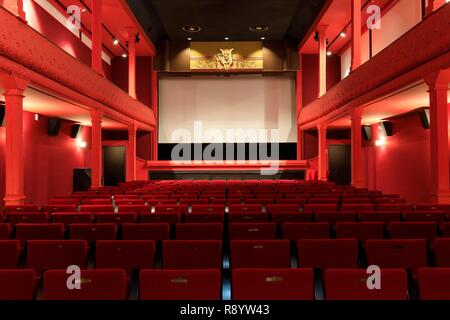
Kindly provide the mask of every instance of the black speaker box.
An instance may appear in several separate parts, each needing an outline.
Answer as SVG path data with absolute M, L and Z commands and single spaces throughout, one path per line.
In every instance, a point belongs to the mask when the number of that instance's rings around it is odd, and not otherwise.
M 91 185 L 91 169 L 89 168 L 75 168 L 73 172 L 73 191 L 88 191 Z
M 71 138 L 77 138 L 77 137 L 80 132 L 82 128 L 82 125 L 78 124 L 73 124 L 71 127 Z
M 387 121 L 385 121 L 380 124 L 382 132 L 383 132 L 385 136 L 392 136 L 393 134 L 392 123 Z
M 59 132 L 60 128 L 62 124 L 62 120 L 58 118 L 49 118 L 48 121 L 48 135 L 51 136 L 57 136 Z
M 364 140 L 370 141 L 372 138 L 372 127 L 370 126 L 362 126 L 362 133 Z
M 0 127 L 3 127 L 5 124 L 5 117 L 6 113 L 5 104 L 4 102 L 0 101 Z
M 427 108 L 420 111 L 420 117 L 422 125 L 424 129 L 429 129 L 430 127 L 430 110 Z

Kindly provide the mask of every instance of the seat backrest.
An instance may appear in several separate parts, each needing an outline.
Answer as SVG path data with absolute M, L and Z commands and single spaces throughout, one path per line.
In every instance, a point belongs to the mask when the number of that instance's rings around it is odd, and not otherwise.
M 229 206 L 229 213 L 241 213 L 245 214 L 250 213 L 261 213 L 262 211 L 262 205 L 258 204 L 244 204 L 240 205 L 238 204 L 234 204 Z
M 58 204 L 53 204 L 55 205 L 51 205 L 43 206 L 42 209 L 43 212 L 51 213 L 58 212 L 72 212 L 76 211 L 76 207 L 78 206 L 71 204 L 73 205 L 67 204 L 68 205 Z
M 328 239 L 330 236 L 330 227 L 329 223 L 325 222 L 311 222 L 307 223 L 286 223 L 282 225 L 282 231 L 284 239 L 294 240 L 307 239 Z
M 145 214 L 141 214 L 141 223 L 164 223 L 175 224 L 181 222 L 182 213 L 145 213 Z
M 420 268 L 418 271 L 418 282 L 419 300 L 450 300 L 450 268 Z
M 56 212 L 52 214 L 52 219 L 53 223 L 62 223 L 66 225 L 75 224 L 75 223 L 79 224 L 84 223 L 92 223 L 93 217 L 92 213 L 72 212 Z
M 128 223 L 136 223 L 137 221 L 138 214 L 136 213 L 126 212 L 128 213 L 96 213 L 95 216 L 97 223 L 113 223 L 117 224 Z
M 207 205 L 196 204 L 192 205 L 192 213 L 204 213 L 219 214 L 223 214 L 225 211 L 225 206 L 223 205 Z
M 20 242 L 17 240 L 0 240 L 0 269 L 13 269 L 17 268 L 19 260 L 20 254 Z
M 272 221 L 278 224 L 290 223 L 290 222 L 294 223 L 295 222 L 309 222 L 313 221 L 313 214 L 311 213 L 272 213 Z
M 399 211 L 363 211 L 358 213 L 359 220 L 363 222 L 383 222 L 387 224 L 385 225 L 388 225 L 392 222 L 397 222 L 401 221 L 401 212 Z
M 231 268 L 289 268 L 291 263 L 290 260 L 290 245 L 289 240 L 231 240 Z
M 404 215 L 404 220 L 408 222 L 431 222 L 442 223 L 446 220 L 446 215 L 444 211 L 406 211 L 408 212 L 404 212 L 403 217 Z
M 114 210 L 114 206 L 110 205 L 81 205 L 80 208 L 80 212 L 113 212 Z
M 35 223 L 30 224 L 26 223 L 20 223 L 16 225 L 16 239 L 23 241 L 30 240 L 35 240 L 39 239 L 46 240 L 55 240 L 64 238 L 64 225 L 60 223 L 54 223 L 50 224 L 46 223 L 45 224 Z
M 187 213 L 188 211 L 188 206 L 186 205 L 155 205 L 155 213 L 182 213 L 180 214 Z
M 154 240 L 156 241 L 169 239 L 170 235 L 170 225 L 166 223 L 124 223 L 122 226 L 122 238 L 125 240 Z
M 116 239 L 117 233 L 117 228 L 116 224 L 112 223 L 99 223 L 95 224 L 91 223 L 89 224 L 74 224 L 70 225 L 69 229 L 70 239 L 80 239 L 89 241 L 104 240 L 112 240 Z
M 190 214 L 186 214 L 184 218 L 186 223 L 200 223 L 204 222 L 209 223 L 223 223 L 224 221 L 224 213 L 188 213 Z
M 118 212 L 120 213 L 125 212 L 144 213 L 150 213 L 150 206 L 146 205 L 128 205 L 122 204 L 118 206 Z
M 297 204 L 268 204 L 266 207 L 267 212 L 272 213 L 290 213 L 290 212 L 294 213 L 298 213 L 299 211 L 299 205 Z
M 223 237 L 223 223 L 188 223 L 186 224 L 177 224 L 175 229 L 176 231 L 176 239 L 183 240 L 221 240 Z
M 450 268 L 450 238 L 436 238 L 434 242 L 435 251 L 436 265 L 436 266 L 441 267 L 446 267 Z
M 140 271 L 139 282 L 140 300 L 220 300 L 221 296 L 221 273 L 219 269 L 191 270 L 151 270 L 147 269 Z
M 335 223 L 340 222 L 352 222 L 356 221 L 356 212 L 354 211 L 338 211 L 336 212 L 319 212 L 315 214 L 316 221 L 321 222 Z
M 40 223 L 44 224 L 48 223 L 48 213 L 44 212 L 10 212 L 12 213 L 8 213 L 6 218 L 8 222 L 14 225 L 20 223 Z
M 222 269 L 222 241 L 218 240 L 163 240 L 163 269 Z
M 267 222 L 268 220 L 268 215 L 267 213 L 255 212 L 244 213 L 240 212 L 241 213 L 234 212 L 236 213 L 229 213 L 228 216 L 228 221 L 231 223 L 237 223 L 242 222 L 240 223 L 253 222 Z
M 229 223 L 229 240 L 242 239 L 276 239 L 276 223 L 264 222 L 266 223 Z
M 383 239 L 384 231 L 384 222 L 338 222 L 335 227 L 336 231 L 336 238 L 352 238 L 356 239 L 360 241 L 365 241 L 369 239 Z
M 10 239 L 11 235 L 12 229 L 11 225 L 8 223 L 0 223 L 0 240 L 6 240 Z
M 16 270 L 0 270 L 0 300 L 33 300 L 35 294 L 36 284 L 36 276 L 34 270 L 28 269 L 18 269 Z
M 436 222 L 392 222 L 388 227 L 391 239 L 426 239 L 432 241 L 437 237 L 437 226 Z

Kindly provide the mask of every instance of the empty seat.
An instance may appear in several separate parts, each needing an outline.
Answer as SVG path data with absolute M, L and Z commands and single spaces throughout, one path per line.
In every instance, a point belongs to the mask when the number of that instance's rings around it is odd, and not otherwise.
M 352 222 L 356 221 L 356 213 L 353 211 L 344 212 L 340 211 L 342 212 L 319 212 L 315 214 L 316 221 L 321 222 L 326 222 L 334 224 L 334 223 L 341 222 Z
M 231 240 L 231 264 L 232 268 L 290 268 L 290 245 L 289 240 Z
M 146 205 L 119 205 L 118 208 L 118 212 L 120 213 L 124 212 L 143 213 L 150 213 L 150 206 Z
M 36 276 L 34 271 L 30 269 L 24 269 L 18 270 L 0 270 L 0 300 L 33 300 L 35 294 L 36 284 Z
M 87 247 L 87 242 L 83 240 L 30 240 L 27 244 L 27 267 L 35 270 L 39 272 L 52 269 L 65 269 L 69 266 L 74 265 L 78 266 L 82 269 L 86 267 Z
M 234 269 L 232 272 L 232 296 L 233 300 L 313 300 L 314 290 L 314 274 L 312 269 Z
M 7 221 L 12 224 L 25 223 L 48 223 L 48 213 L 38 212 L 31 212 L 27 213 L 23 212 L 24 213 L 18 212 L 12 212 L 7 214 Z
M 134 198 L 136 199 L 119 199 L 115 200 L 115 204 L 118 206 L 127 205 L 144 205 L 144 200 L 142 199 L 138 199 Z
M 410 222 L 431 222 L 442 223 L 446 220 L 446 216 L 444 211 L 408 211 L 403 214 L 405 221 Z
M 223 237 L 223 224 L 219 223 L 190 223 L 186 224 L 176 224 L 176 239 L 185 240 L 221 240 Z
M 20 242 L 17 240 L 0 240 L 0 269 L 13 269 L 17 268 L 19 260 L 20 254 Z
M 139 278 L 139 291 L 141 300 L 220 300 L 221 296 L 221 274 L 219 269 L 205 270 L 141 270 Z
M 52 270 L 45 272 L 43 279 L 43 289 L 42 298 L 45 300 L 125 300 L 128 298 L 127 281 L 125 271 L 116 269 L 108 270 L 96 269 L 98 270 L 81 270 L 80 289 L 76 289 L 70 290 L 66 283 L 69 275 L 63 270 Z
M 418 284 L 419 300 L 450 300 L 450 268 L 422 268 L 418 270 Z
M 338 222 L 336 225 L 336 238 L 352 238 L 356 239 L 360 241 L 365 241 L 369 239 L 383 239 L 384 231 L 384 222 Z
M 437 235 L 437 224 L 434 222 L 392 222 L 389 226 L 390 237 L 393 239 L 426 239 L 431 241 L 435 239 Z
M 223 223 L 224 221 L 224 214 L 223 212 L 221 213 L 194 213 L 186 214 L 185 217 L 185 222 L 188 223 L 199 223 L 203 222 L 210 223 Z
M 222 265 L 222 242 L 219 240 L 163 240 L 163 269 L 221 269 Z
M 415 204 L 415 206 L 414 206 L 416 211 L 432 211 L 430 210 L 442 211 L 446 212 L 450 210 L 450 205 L 448 204 L 432 204 L 426 203 L 424 204 Z
M 225 211 L 225 206 L 223 205 L 202 205 L 196 204 L 198 205 L 192 205 L 192 213 L 204 213 L 219 214 L 223 214 Z
M 134 269 L 146 269 L 154 267 L 155 247 L 155 242 L 152 240 L 99 240 L 96 244 L 96 268 L 111 269 L 117 268 L 125 270 L 129 276 Z
M 153 213 L 151 214 L 142 214 L 141 217 L 141 222 L 144 223 L 164 223 L 175 224 L 181 222 L 181 218 L 182 214 L 180 213 Z
M 402 211 L 400 212 L 410 211 L 413 209 L 413 205 L 409 204 L 401 203 L 380 203 L 378 206 L 378 210 L 383 211 Z
M 266 207 L 266 211 L 273 214 L 274 213 L 298 213 L 299 211 L 299 205 L 297 204 L 268 204 Z
M 233 223 L 229 224 L 229 240 L 240 239 L 276 239 L 276 223 L 265 223 Z
M 354 239 L 306 239 L 297 241 L 298 259 L 299 267 L 317 268 L 324 270 L 331 268 L 357 268 L 358 264 L 358 242 Z
M 304 207 L 304 212 L 311 212 L 315 213 L 322 212 L 329 212 L 336 211 L 337 209 L 337 203 L 335 204 L 305 204 Z
M 55 212 L 57 213 L 53 213 L 52 218 L 53 223 L 63 223 L 64 225 L 77 224 L 88 223 L 92 223 L 93 216 L 91 213 L 73 212 Z
M 77 198 L 53 198 L 55 199 L 51 199 L 48 201 L 48 205 L 43 207 L 43 211 L 48 212 L 48 208 L 54 206 L 58 207 L 63 206 L 74 206 L 76 207 L 79 203 L 79 199 Z
M 138 223 L 140 224 L 132 223 L 124 223 L 122 226 L 122 238 L 125 240 L 162 240 L 169 239 L 170 233 L 170 225 L 166 223 Z
M 382 240 L 367 240 L 366 245 L 366 249 L 367 263 L 370 265 L 377 265 L 383 268 L 406 268 L 411 270 L 415 274 L 418 268 L 427 267 L 428 263 L 427 252 L 427 242 L 423 239 L 416 239 Z
M 311 213 L 272 213 L 272 221 L 278 224 L 280 224 L 292 222 L 309 222 L 313 221 L 313 214 Z
M 401 221 L 401 212 L 399 211 L 366 211 L 362 212 L 359 212 L 358 214 L 360 221 L 365 222 L 383 222 L 387 224 L 385 225 L 388 225 L 392 222 L 397 222 Z
M 325 273 L 325 296 L 326 300 L 406 300 L 408 296 L 408 287 L 407 274 L 404 269 L 381 269 L 381 289 L 376 289 L 370 290 L 367 284 L 367 279 L 372 274 L 367 274 L 366 269 L 328 269 Z
M 443 235 L 445 237 L 450 237 L 450 222 L 444 222 L 446 223 L 442 223 L 440 227 Z
M 97 205 L 104 206 L 111 205 L 111 199 L 105 198 L 103 199 L 83 199 L 82 202 L 83 205 L 92 205 L 99 206 Z
M 16 239 L 21 241 L 42 239 L 40 240 L 55 240 L 64 238 L 64 225 L 59 223 L 47 224 L 29 224 L 21 223 L 16 225 Z
M 188 206 L 186 205 L 155 205 L 155 213 L 178 213 L 183 214 L 188 212 Z
M 58 212 L 75 212 L 77 206 L 75 205 L 46 205 L 48 206 L 43 206 L 42 209 L 43 212 L 51 213 Z
M 308 223 L 286 223 L 282 225 L 282 231 L 284 239 L 292 240 L 307 239 L 328 239 L 330 236 L 330 228 L 329 223 L 323 222 L 312 222 Z
M 438 238 L 434 240 L 435 256 L 436 262 L 436 266 L 441 267 L 450 267 L 450 238 Z
M 100 223 L 96 224 L 73 224 L 69 226 L 70 239 L 78 239 L 90 241 L 105 240 L 112 240 L 116 239 L 117 229 L 116 224 L 110 223 Z
M 8 205 L 4 208 L 4 212 L 6 213 L 15 212 L 39 212 L 41 208 L 39 206 L 29 204 L 31 205 Z
M 345 210 L 362 211 L 367 211 L 374 210 L 375 207 L 374 204 L 368 203 L 346 203 L 342 204 L 341 210 Z
M 113 212 L 114 210 L 114 206 L 110 205 L 81 205 L 80 208 L 80 212 Z
M 266 213 L 257 212 L 241 213 L 236 212 L 234 213 L 229 213 L 228 216 L 228 220 L 230 223 L 245 222 L 267 222 L 268 220 L 268 214 Z
M 96 213 L 95 216 L 97 223 L 114 223 L 118 224 L 127 223 L 136 223 L 137 221 L 138 214 L 137 213 L 133 213 L 127 212 L 129 213 Z
M 245 213 L 243 214 L 252 213 L 261 213 L 262 211 L 262 205 L 254 204 L 250 204 L 244 205 L 246 204 L 241 205 L 235 204 L 233 204 L 229 206 L 229 213 Z
M 0 240 L 6 240 L 10 239 L 11 235 L 12 229 L 11 225 L 8 223 L 0 223 Z

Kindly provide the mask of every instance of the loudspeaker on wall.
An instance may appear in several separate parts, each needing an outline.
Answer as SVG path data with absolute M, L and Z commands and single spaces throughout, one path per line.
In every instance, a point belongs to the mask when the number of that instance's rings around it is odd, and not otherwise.
M 372 127 L 370 126 L 362 126 L 362 133 L 364 140 L 370 141 L 372 138 Z
M 392 123 L 390 122 L 386 121 L 381 123 L 380 122 L 380 126 L 382 131 L 385 136 L 392 136 L 393 134 Z
M 71 127 L 71 138 L 77 138 L 78 134 L 81 132 L 82 126 L 81 124 L 73 124 Z
M 429 108 L 426 108 L 420 111 L 420 117 L 422 125 L 424 129 L 429 129 L 430 127 L 430 112 Z
M 59 132 L 62 122 L 62 120 L 58 118 L 49 118 L 48 121 L 48 135 L 51 136 L 57 136 Z

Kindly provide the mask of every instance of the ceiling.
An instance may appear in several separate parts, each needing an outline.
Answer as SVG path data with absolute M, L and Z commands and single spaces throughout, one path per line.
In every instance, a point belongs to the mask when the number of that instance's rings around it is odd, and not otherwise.
M 195 0 L 128 0 L 128 4 L 149 35 L 152 41 L 156 44 L 162 39 L 167 38 L 172 41 L 185 40 L 189 37 L 197 41 L 218 41 L 227 37 L 231 40 L 240 41 L 259 40 L 263 36 L 268 40 L 287 40 L 297 46 L 307 32 L 327 0 Z M 190 34 L 182 30 L 182 26 L 193 25 L 203 28 L 200 32 Z M 256 33 L 249 30 L 250 26 L 266 25 L 268 30 L 262 33 Z

